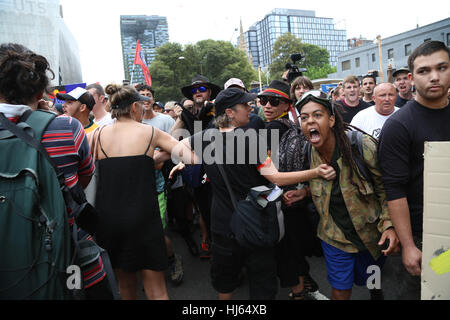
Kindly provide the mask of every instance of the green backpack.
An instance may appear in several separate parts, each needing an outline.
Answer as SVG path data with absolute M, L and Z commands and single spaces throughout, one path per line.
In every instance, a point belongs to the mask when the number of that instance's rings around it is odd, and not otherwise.
M 0 132 L 0 299 L 68 299 L 68 292 L 66 284 L 66 270 L 70 264 L 71 254 L 71 243 L 67 211 L 60 185 L 62 174 L 58 177 L 52 164 L 48 161 L 49 157 L 40 143 L 43 132 L 49 123 L 55 118 L 54 114 L 42 111 L 33 111 L 24 122 L 22 121 L 15 125 L 10 122 L 0 112 L 0 124 L 3 129 Z M 5 130 L 12 124 L 28 137 L 28 142 L 12 133 L 11 129 Z M 29 140 L 31 134 L 35 138 Z M 36 146 L 41 148 L 38 152 Z

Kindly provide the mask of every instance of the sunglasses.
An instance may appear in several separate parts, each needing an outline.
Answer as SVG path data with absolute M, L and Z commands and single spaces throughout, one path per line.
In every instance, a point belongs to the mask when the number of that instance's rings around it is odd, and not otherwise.
M 201 87 L 196 87 L 192 88 L 191 93 L 192 91 L 192 94 L 198 93 L 196 92 L 198 91 L 202 93 L 206 92 L 208 89 L 208 88 L 204 86 L 199 86 Z
M 269 102 L 270 102 L 271 106 L 276 107 L 281 103 L 287 103 L 287 100 L 275 97 L 260 96 L 260 103 L 263 107 L 264 106 Z

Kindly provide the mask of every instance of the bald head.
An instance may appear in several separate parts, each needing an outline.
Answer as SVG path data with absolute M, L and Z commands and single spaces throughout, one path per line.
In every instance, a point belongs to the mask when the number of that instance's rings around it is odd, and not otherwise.
M 373 100 L 375 103 L 375 109 L 379 114 L 384 115 L 389 115 L 393 113 L 395 105 L 397 93 L 394 85 L 390 83 L 381 83 L 375 87 L 374 91 Z

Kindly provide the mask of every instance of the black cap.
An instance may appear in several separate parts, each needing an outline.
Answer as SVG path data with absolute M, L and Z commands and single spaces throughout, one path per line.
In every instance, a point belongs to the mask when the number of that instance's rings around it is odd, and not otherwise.
M 214 103 L 215 113 L 215 118 L 225 113 L 226 108 L 231 108 L 238 104 L 245 104 L 252 100 L 256 99 L 258 95 L 254 94 L 248 93 L 239 88 L 232 87 L 225 90 L 222 90 L 217 96 Z
M 404 67 L 405 68 L 400 68 L 395 70 L 392 75 L 394 78 L 400 73 L 406 73 L 408 74 L 410 72 L 408 68 Z

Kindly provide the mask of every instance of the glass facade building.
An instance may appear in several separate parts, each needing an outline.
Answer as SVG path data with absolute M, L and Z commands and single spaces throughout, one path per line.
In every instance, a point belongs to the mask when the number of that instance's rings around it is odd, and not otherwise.
M 78 47 L 77 42 L 73 35 L 66 25 L 62 16 L 63 9 L 60 5 L 59 0 L 29 0 L 25 1 L 9 0 L 0 0 L 0 37 L 1 43 L 18 43 L 43 56 L 49 61 L 51 68 L 56 76 L 51 82 L 51 86 L 79 83 L 83 81 Z
M 305 43 L 317 45 L 328 50 L 330 54 L 330 65 L 337 66 L 337 57 L 339 53 L 348 49 L 346 30 L 341 30 L 335 29 L 334 22 L 332 18 L 315 17 L 315 11 L 311 11 L 291 9 L 274 9 L 261 20 L 251 26 L 245 34 L 249 56 L 251 55 L 254 67 L 260 66 L 264 68 L 271 64 L 271 59 L 272 49 L 276 40 L 284 33 L 288 32 L 301 39 Z
M 155 57 L 156 49 L 169 41 L 168 26 L 166 17 L 151 15 L 153 16 L 137 15 L 121 15 L 120 18 L 121 38 L 125 78 L 132 81 L 134 83 L 145 82 L 141 67 L 137 65 L 133 65 L 135 55 L 137 39 L 139 40 L 148 68 Z

